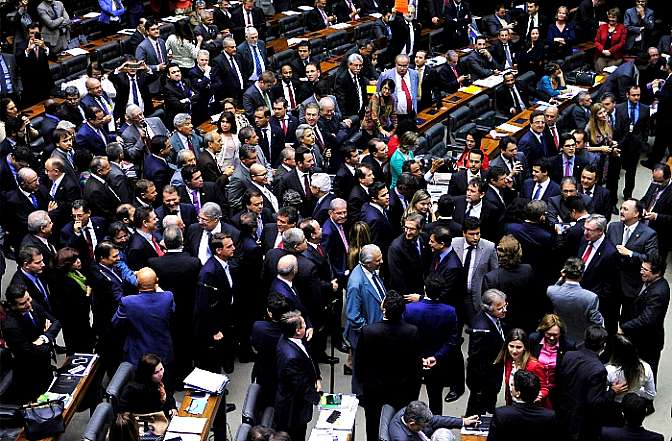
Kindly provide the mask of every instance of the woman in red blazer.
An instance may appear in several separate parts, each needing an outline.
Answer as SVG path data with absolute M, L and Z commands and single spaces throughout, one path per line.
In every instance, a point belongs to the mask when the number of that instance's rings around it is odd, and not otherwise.
M 508 334 L 505 340 L 502 350 L 497 358 L 496 362 L 504 361 L 505 370 L 504 374 L 505 394 L 505 398 L 507 405 L 511 405 L 514 400 L 511 393 L 511 387 L 513 383 L 513 377 L 516 371 L 521 369 L 535 374 L 540 379 L 541 388 L 538 396 L 536 402 L 545 406 L 549 391 L 546 371 L 541 363 L 531 355 L 529 348 L 529 342 L 528 335 L 521 328 L 514 328 Z
M 620 12 L 619 8 L 612 8 L 607 13 L 608 22 L 599 26 L 594 42 L 595 44 L 595 68 L 597 73 L 602 72 L 605 67 L 609 66 L 618 65 L 622 62 L 625 46 L 627 34 L 627 28 L 622 24 L 617 22 Z

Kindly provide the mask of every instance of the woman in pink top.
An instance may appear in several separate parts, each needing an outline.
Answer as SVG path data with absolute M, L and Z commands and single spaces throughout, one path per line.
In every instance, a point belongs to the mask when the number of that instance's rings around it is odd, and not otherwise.
M 529 336 L 530 346 L 530 352 L 539 362 L 542 366 L 546 374 L 548 391 L 549 389 L 549 394 L 547 398 L 542 404 L 551 409 L 555 384 L 555 374 L 557 365 L 559 365 L 562 358 L 567 351 L 576 350 L 575 343 L 565 336 L 566 330 L 564 323 L 556 314 L 547 314 L 542 319 L 536 331 Z

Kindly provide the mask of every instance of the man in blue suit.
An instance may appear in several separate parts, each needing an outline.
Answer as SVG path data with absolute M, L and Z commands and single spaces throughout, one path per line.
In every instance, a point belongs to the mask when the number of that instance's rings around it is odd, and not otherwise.
M 662 434 L 647 430 L 642 425 L 650 407 L 650 401 L 642 397 L 633 392 L 629 392 L 623 398 L 621 407 L 626 424 L 622 427 L 602 427 L 600 440 L 605 441 L 663 441 L 664 438 Z
M 344 226 L 347 220 L 347 202 L 341 198 L 336 198 L 331 201 L 328 213 L 330 217 L 322 224 L 322 236 L 321 245 L 326 251 L 329 257 L 333 272 L 341 285 L 345 284 L 347 276 L 347 257 L 349 245 L 347 235 Z
M 165 291 L 157 291 L 157 274 L 151 269 L 146 267 L 137 271 L 138 289 L 138 294 L 122 297 L 117 310 L 112 319 L 112 323 L 115 328 L 125 328 L 127 333 L 124 348 L 124 360 L 136 365 L 142 356 L 147 353 L 153 353 L 159 356 L 164 364 L 169 366 L 172 361 L 173 353 L 170 325 L 170 321 L 175 309 L 173 293 Z
M 245 41 L 237 46 L 237 53 L 242 60 L 241 73 L 246 84 L 248 86 L 259 78 L 264 70 L 270 69 L 270 64 L 267 56 L 265 42 L 259 40 L 259 34 L 256 28 L 248 26 L 245 30 Z
M 417 326 L 421 344 L 421 354 L 423 358 L 423 380 L 427 387 L 427 392 L 431 411 L 436 414 L 442 414 L 443 405 L 442 398 L 443 388 L 449 376 L 449 355 L 458 348 L 459 340 L 457 328 L 457 316 L 454 307 L 437 301 L 443 287 L 443 281 L 441 277 L 435 274 L 428 276 L 425 280 L 425 297 L 421 301 L 407 304 L 404 319 L 408 323 Z
M 106 147 L 108 143 L 115 140 L 114 136 L 109 134 L 105 127 L 106 123 L 106 115 L 100 107 L 94 106 L 85 108 L 86 121 L 78 130 L 75 137 L 75 143 L 80 148 L 86 148 L 93 154 L 97 156 L 106 156 Z
M 532 165 L 532 177 L 525 180 L 522 185 L 521 193 L 521 197 L 532 200 L 542 200 L 546 202 L 552 197 L 561 195 L 560 186 L 549 178 L 550 162 L 548 158 L 539 158 L 534 161 Z
M 557 152 L 551 146 L 552 140 L 546 140 L 543 134 L 546 127 L 544 112 L 535 109 L 530 116 L 530 130 L 522 136 L 518 144 L 519 150 L 525 154 L 528 164 L 532 164 L 536 159 L 544 157 L 549 158 Z
M 418 85 L 419 81 L 417 71 L 409 68 L 410 64 L 410 59 L 407 55 L 401 54 L 396 56 L 395 61 L 395 68 L 388 69 L 381 74 L 377 83 L 377 90 L 381 90 L 382 82 L 387 79 L 392 79 L 395 83 L 396 106 L 395 110 L 398 117 L 415 117 L 418 111 L 417 103 Z
M 306 338 L 308 341 L 312 339 L 313 327 L 308 314 L 308 310 L 304 305 L 294 288 L 293 284 L 293 280 L 298 272 L 298 262 L 296 257 L 291 254 L 286 254 L 279 259 L 277 265 L 277 276 L 271 283 L 269 292 L 282 295 L 287 301 L 291 310 L 298 310 L 304 318 L 306 325 Z
M 478 420 L 478 416 L 472 416 L 464 418 L 460 418 L 449 416 L 433 415 L 426 403 L 419 401 L 412 401 L 409 405 L 397 412 L 392 418 L 389 424 L 389 439 L 392 441 L 420 441 L 430 439 L 435 431 L 440 428 L 451 429 L 457 429 L 463 426 L 468 426 L 475 425 Z M 418 434 L 422 431 L 422 435 Z
M 161 135 L 155 135 L 150 142 L 150 150 L 151 154 L 145 156 L 143 166 L 143 174 L 144 178 L 152 181 L 157 189 L 162 189 L 169 184 L 174 171 L 173 167 L 167 161 L 173 150 L 170 140 L 167 136 Z
M 81 98 L 81 104 L 85 107 L 99 107 L 105 114 L 105 126 L 110 133 L 114 133 L 116 129 L 114 114 L 114 102 L 103 89 L 100 81 L 95 78 L 88 78 L 85 83 L 88 93 Z

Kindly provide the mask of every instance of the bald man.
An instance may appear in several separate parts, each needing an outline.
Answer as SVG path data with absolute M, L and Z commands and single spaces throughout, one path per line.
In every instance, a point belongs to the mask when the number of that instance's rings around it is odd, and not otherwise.
M 170 367 L 173 356 L 173 348 L 170 330 L 170 321 L 175 309 L 173 293 L 159 289 L 157 275 L 152 269 L 145 267 L 136 272 L 138 284 L 138 294 L 122 297 L 117 310 L 111 322 L 115 328 L 123 328 L 127 331 L 124 346 L 124 360 L 136 365 L 142 356 L 147 353 L 154 353 L 161 358 L 168 376 L 170 376 Z
M 101 82 L 95 78 L 88 78 L 85 83 L 85 85 L 88 93 L 81 98 L 81 105 L 84 107 L 98 107 L 102 109 L 105 115 L 104 122 L 105 126 L 110 133 L 114 133 L 116 130 L 115 122 L 113 117 L 114 105 L 113 101 L 105 91 L 103 90 Z
M 306 322 L 306 335 L 309 340 L 312 338 L 313 331 L 307 308 L 304 306 L 295 289 L 293 281 L 298 271 L 298 263 L 297 259 L 294 255 L 288 254 L 283 256 L 278 260 L 277 267 L 277 275 L 271 284 L 270 293 L 276 293 L 282 295 L 288 302 L 291 310 L 296 310 L 300 311 Z

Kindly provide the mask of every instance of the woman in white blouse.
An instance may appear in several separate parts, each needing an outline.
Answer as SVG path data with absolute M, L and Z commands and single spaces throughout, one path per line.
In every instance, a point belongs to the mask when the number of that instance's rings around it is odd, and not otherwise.
M 195 62 L 202 43 L 203 37 L 199 35 L 195 39 L 197 44 L 193 44 L 194 36 L 187 19 L 183 19 L 175 23 L 175 33 L 170 35 L 166 41 L 166 50 L 172 56 L 171 60 L 179 66 L 183 74 L 183 78 L 186 78 L 189 70 L 195 66 Z
M 614 399 L 619 403 L 622 401 L 624 395 L 628 393 L 634 393 L 648 400 L 653 401 L 656 395 L 656 390 L 654 377 L 650 365 L 639 358 L 635 347 L 632 342 L 622 335 L 616 335 L 613 344 L 613 350 L 610 361 L 606 364 L 607 376 L 609 384 L 627 383 L 628 389 L 621 394 L 616 395 Z

